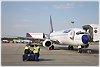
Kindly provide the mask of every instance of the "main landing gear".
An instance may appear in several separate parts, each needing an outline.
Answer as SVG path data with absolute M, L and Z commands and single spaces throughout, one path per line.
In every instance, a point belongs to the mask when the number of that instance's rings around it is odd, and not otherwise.
M 50 48 L 49 46 L 49 49 L 54 49 L 54 45 L 53 44 Z
M 68 46 L 69 51 L 70 49 L 73 50 L 73 46 Z
M 78 53 L 82 53 L 82 51 L 81 46 L 78 46 Z M 73 46 L 68 46 L 69 51 L 70 50 L 73 50 Z

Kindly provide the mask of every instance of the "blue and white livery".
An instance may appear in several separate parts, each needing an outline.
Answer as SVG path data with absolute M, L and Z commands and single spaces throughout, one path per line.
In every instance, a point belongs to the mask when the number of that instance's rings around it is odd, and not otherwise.
M 52 32 L 48 35 L 50 35 L 49 38 L 50 39 L 45 39 L 43 43 L 43 46 L 52 48 L 53 49 L 54 49 L 54 45 L 51 43 L 55 43 L 55 42 L 62 45 L 64 44 L 65 45 L 69 45 L 68 48 L 69 49 L 73 49 L 73 46 L 77 46 L 79 48 L 79 52 L 83 52 L 81 50 L 81 48 L 85 47 L 86 48 L 90 45 L 88 43 L 89 39 L 88 35 L 83 29 L 77 28 L 72 28 L 59 31 L 53 32 L 53 29 L 52 24 L 51 26 L 52 22 L 51 24 L 52 21 L 50 20 L 50 27 L 52 27 L 52 28 L 49 29 L 52 30 Z M 51 16 L 50 17 L 51 19 Z
M 78 28 L 72 28 L 59 31 L 54 31 L 51 17 L 50 15 L 50 34 L 49 35 L 45 34 L 46 35 L 46 39 L 44 36 L 44 35 L 43 33 L 43 37 L 38 38 L 40 37 L 34 37 L 32 33 L 27 33 L 27 37 L 23 37 L 25 38 L 29 38 L 36 39 L 45 40 L 43 42 L 43 46 L 46 47 L 51 48 L 49 49 L 54 49 L 54 47 L 53 43 L 64 45 L 62 44 L 67 45 L 68 45 L 68 49 L 73 49 L 73 45 L 74 46 L 78 47 L 79 50 L 77 51 L 82 52 L 81 48 L 86 48 L 90 45 L 88 43 L 89 39 L 88 35 L 85 30 Z

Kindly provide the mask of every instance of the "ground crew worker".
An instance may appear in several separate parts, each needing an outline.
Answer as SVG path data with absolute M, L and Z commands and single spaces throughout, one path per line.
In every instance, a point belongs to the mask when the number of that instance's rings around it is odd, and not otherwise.
M 31 51 L 34 51 L 35 56 L 35 60 L 38 61 L 39 61 L 38 56 L 39 58 L 39 53 L 40 49 L 41 48 L 37 47 L 37 45 L 34 45 L 34 49 Z
M 25 55 L 26 54 L 29 54 L 30 52 L 30 48 L 28 46 L 28 44 L 27 44 L 24 50 Z

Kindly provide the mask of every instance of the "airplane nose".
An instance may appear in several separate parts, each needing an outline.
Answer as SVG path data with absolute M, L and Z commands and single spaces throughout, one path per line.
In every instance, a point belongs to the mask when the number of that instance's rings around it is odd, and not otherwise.
M 83 35 L 82 37 L 82 41 L 84 44 L 88 43 L 89 39 L 90 38 L 86 35 Z

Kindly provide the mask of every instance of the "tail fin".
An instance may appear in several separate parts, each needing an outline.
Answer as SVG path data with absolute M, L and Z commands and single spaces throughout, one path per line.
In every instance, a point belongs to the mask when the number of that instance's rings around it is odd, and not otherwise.
M 53 31 L 53 28 L 51 16 L 50 17 L 50 33 L 54 32 Z

